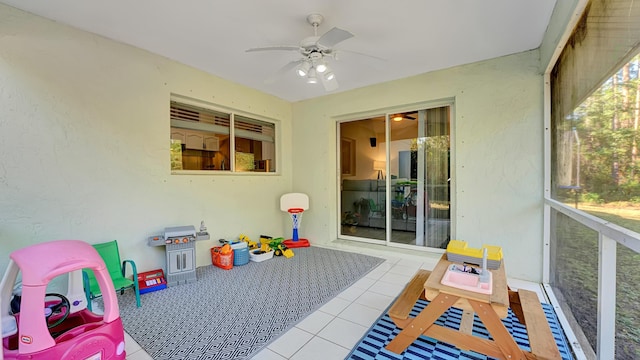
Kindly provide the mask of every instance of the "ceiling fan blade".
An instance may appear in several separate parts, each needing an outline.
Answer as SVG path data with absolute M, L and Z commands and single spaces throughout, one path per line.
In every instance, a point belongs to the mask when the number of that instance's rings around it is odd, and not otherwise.
M 336 58 L 340 56 L 338 55 L 341 53 L 346 53 L 353 54 L 366 57 L 375 59 L 381 61 L 387 61 L 387 59 L 382 58 L 375 56 L 363 53 L 353 51 L 342 49 L 334 51 Z
M 325 91 L 329 92 L 337 89 L 339 86 L 335 76 L 330 80 L 326 80 L 324 76 L 319 76 L 320 79 L 324 87 Z
M 353 34 L 348 31 L 344 30 L 334 27 L 321 36 L 316 43 L 318 45 L 325 48 L 331 48 L 337 44 L 354 36 Z
M 268 78 L 263 82 L 266 84 L 270 84 L 274 83 L 286 73 L 290 71 L 300 64 L 300 63 L 304 62 L 304 59 L 299 59 L 301 60 L 292 61 L 288 63 L 277 71 L 275 74 Z
M 301 47 L 297 46 L 266 46 L 268 47 L 251 48 L 244 51 L 247 52 L 268 51 L 280 50 L 291 51 L 299 51 Z

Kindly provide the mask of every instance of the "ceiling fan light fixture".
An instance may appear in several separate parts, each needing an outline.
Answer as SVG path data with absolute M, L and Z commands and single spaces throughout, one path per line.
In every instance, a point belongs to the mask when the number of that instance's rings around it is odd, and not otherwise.
M 315 67 L 316 71 L 319 73 L 323 73 L 328 70 L 328 68 L 326 64 L 323 62 L 319 62 Z
M 394 121 L 398 122 L 403 120 L 403 117 L 400 115 L 396 115 L 393 117 L 393 121 Z
M 300 77 L 304 77 L 308 75 L 311 69 L 311 64 L 307 61 L 306 61 L 302 63 L 297 67 L 296 72 Z
M 316 71 L 313 67 L 311 68 L 310 68 L 307 74 L 307 80 L 306 80 L 308 84 L 314 84 L 318 83 L 317 75 Z
M 246 49 L 246 52 L 267 51 L 293 51 L 299 54 L 298 60 L 291 61 L 283 66 L 276 75 L 281 76 L 289 74 L 285 76 L 290 76 L 292 69 L 299 76 L 306 80 L 306 82 L 314 84 L 320 82 L 326 91 L 332 91 L 338 88 L 338 83 L 328 64 L 338 59 L 337 52 L 333 47 L 355 36 L 351 32 L 335 27 L 321 34 L 318 34 L 319 26 L 324 22 L 324 17 L 319 14 L 309 14 L 306 19 L 309 25 L 313 26 L 313 36 L 304 37 L 297 45 L 280 45 Z M 275 77 L 269 83 L 275 82 Z

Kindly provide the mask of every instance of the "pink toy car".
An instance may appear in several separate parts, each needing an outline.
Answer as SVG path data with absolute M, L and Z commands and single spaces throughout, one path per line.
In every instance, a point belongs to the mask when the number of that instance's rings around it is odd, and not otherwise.
M 60 240 L 35 245 L 15 251 L 10 255 L 10 261 L 0 286 L 0 316 L 2 328 L 2 348 L 0 359 L 83 359 L 87 360 L 110 359 L 125 359 L 124 331 L 118 308 L 116 293 L 104 262 L 94 248 L 85 242 L 77 240 Z M 93 270 L 102 292 L 104 301 L 104 316 L 87 310 L 87 302 L 82 285 L 82 268 L 89 268 Z M 52 279 L 68 273 L 68 287 L 67 294 L 47 293 L 47 286 Z M 13 289 L 21 272 L 22 295 L 14 294 Z

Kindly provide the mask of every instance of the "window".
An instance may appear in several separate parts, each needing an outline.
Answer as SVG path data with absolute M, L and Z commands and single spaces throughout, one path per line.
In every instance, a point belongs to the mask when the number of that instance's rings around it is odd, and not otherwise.
M 232 111 L 222 111 L 206 104 L 202 104 L 194 100 L 180 98 L 172 100 L 170 104 L 170 148 L 171 170 L 175 173 L 186 170 L 225 172 L 276 172 L 276 148 L 275 144 L 276 124 L 267 120 L 258 119 L 238 114 Z
M 235 159 L 236 171 L 275 172 L 275 124 L 237 115 L 234 119 L 235 151 Z
M 637 55 L 619 69 L 571 112 L 563 117 L 554 119 L 552 144 L 554 160 L 552 175 L 552 197 L 568 205 L 633 231 L 640 232 L 640 173 L 638 148 L 640 89 L 639 69 L 640 55 Z M 555 291 L 561 292 L 591 346 L 595 349 L 597 345 L 597 308 L 598 272 L 598 234 L 564 215 L 558 214 L 555 218 L 555 244 L 553 253 L 555 264 L 552 282 Z M 618 246 L 618 262 L 617 325 L 622 330 L 616 337 L 616 358 L 633 358 L 640 349 L 640 343 L 636 337 L 623 335 L 631 332 L 640 313 L 631 305 L 636 299 L 637 284 L 640 280 L 640 276 L 626 269 L 638 266 L 638 254 L 623 246 Z
M 638 241 L 636 233 L 640 232 L 640 128 L 640 10 L 633 0 L 590 1 L 551 72 L 551 155 L 551 194 L 553 208 L 550 214 L 550 284 L 564 311 L 575 319 L 574 331 L 585 336 L 580 346 L 587 351 L 598 351 L 597 358 L 635 359 L 640 352 L 640 342 L 637 331 L 640 312 L 635 305 L 640 277 L 635 270 L 638 266 Z M 615 293 L 599 293 L 609 285 L 608 276 L 613 273 L 615 277 Z M 616 332 L 608 330 L 614 321 Z

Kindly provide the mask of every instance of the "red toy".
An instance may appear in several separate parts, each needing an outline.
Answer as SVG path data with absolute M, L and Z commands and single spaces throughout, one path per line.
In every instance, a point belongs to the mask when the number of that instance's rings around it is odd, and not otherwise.
M 144 294 L 150 292 L 161 290 L 167 288 L 167 283 L 162 269 L 154 270 L 137 274 L 137 278 L 139 289 L 139 294 Z

